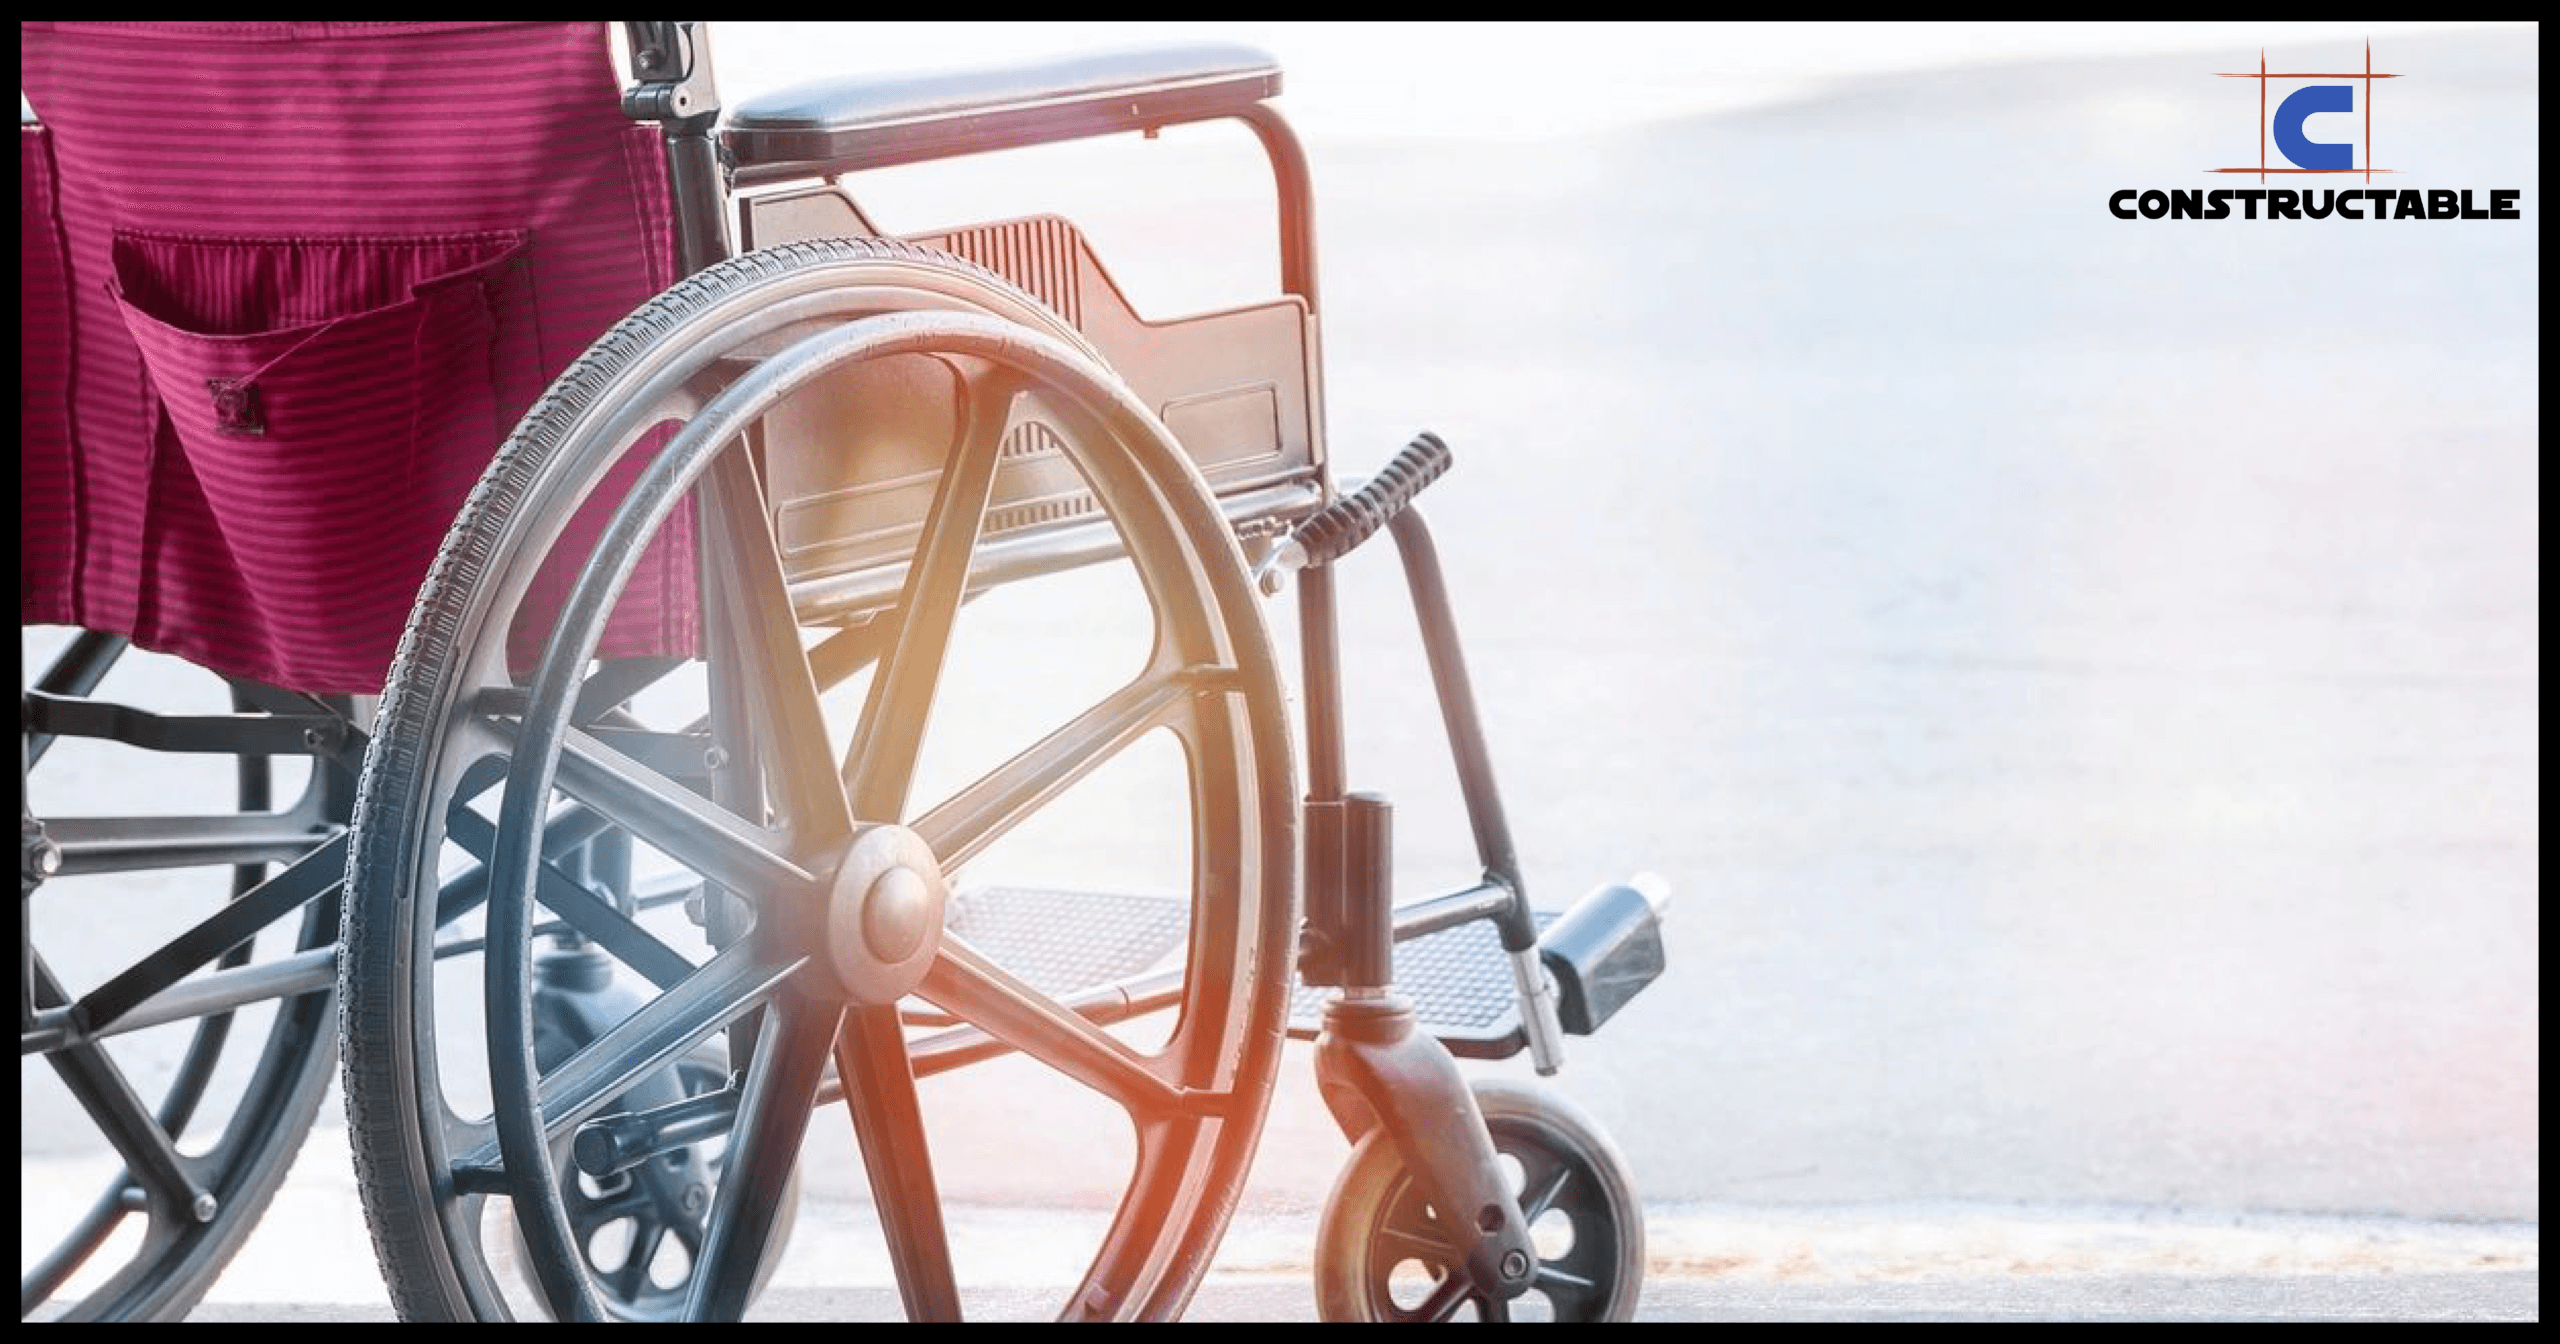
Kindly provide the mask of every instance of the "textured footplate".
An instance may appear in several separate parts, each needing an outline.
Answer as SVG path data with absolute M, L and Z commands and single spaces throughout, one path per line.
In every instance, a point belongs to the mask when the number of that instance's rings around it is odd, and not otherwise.
M 1166 897 L 992 887 L 955 893 L 946 912 L 947 929 L 1044 993 L 1060 995 L 1142 974 L 1177 950 L 1188 922 L 1183 902 Z M 1395 953 L 1396 987 L 1413 1000 L 1421 1024 L 1458 1055 L 1481 1058 L 1505 1058 L 1523 1048 L 1516 989 L 1496 930 L 1489 922 L 1476 921 L 1398 944 Z M 1293 993 L 1289 1031 L 1309 1039 L 1320 1031 L 1324 1004 L 1333 990 L 1300 986 Z M 1557 916 L 1543 911 L 1536 916 L 1542 929 Z
M 955 893 L 946 909 L 946 928 L 1043 993 L 1061 995 L 1126 978 L 1150 969 L 1178 947 L 1188 922 L 1184 903 L 1168 897 L 992 887 Z
M 1394 956 L 1395 987 L 1412 1001 L 1421 1027 L 1441 1040 L 1454 1055 L 1475 1058 L 1506 1058 L 1525 1048 L 1526 1040 L 1519 1021 L 1517 988 L 1496 928 L 1490 921 L 1478 920 L 1396 944 Z M 1311 1039 L 1321 1030 L 1324 1004 L 1335 990 L 1301 985 L 1293 993 L 1289 1031 L 1294 1036 Z M 1535 917 L 1541 929 L 1557 918 L 1553 912 L 1538 912 Z

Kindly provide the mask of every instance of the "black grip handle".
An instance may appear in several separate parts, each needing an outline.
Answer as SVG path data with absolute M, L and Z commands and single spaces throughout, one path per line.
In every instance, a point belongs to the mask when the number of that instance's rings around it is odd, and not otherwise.
M 1330 563 L 1365 541 L 1399 515 L 1422 490 L 1447 471 L 1453 458 L 1450 449 L 1436 434 L 1424 430 L 1357 491 L 1340 498 L 1304 521 L 1291 538 L 1304 552 L 1309 566 Z

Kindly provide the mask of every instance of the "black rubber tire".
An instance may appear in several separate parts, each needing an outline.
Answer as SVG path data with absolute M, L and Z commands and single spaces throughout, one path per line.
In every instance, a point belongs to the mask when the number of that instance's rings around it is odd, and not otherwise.
M 211 1013 L 44 1055 L 60 1071 L 83 1053 L 112 1087 L 127 1088 L 179 1154 L 180 1167 L 216 1202 L 211 1218 L 200 1218 L 127 1170 L 111 1179 L 85 1213 L 34 1211 L 35 1227 L 22 1220 L 22 1319 L 170 1321 L 183 1319 L 235 1258 L 272 1202 L 312 1126 L 336 1065 L 335 992 L 323 991 L 278 1000 L 272 1013 Z M 48 931 L 97 914 L 93 899 L 129 876 L 130 870 L 110 865 L 47 881 L 27 898 L 29 952 L 41 958 Z M 217 963 L 231 969 L 325 946 L 334 938 L 339 918 L 334 881 L 325 894 Z M 124 928 L 137 962 L 219 903 L 220 882 L 229 879 L 234 894 L 266 873 L 262 867 L 203 873 L 204 901 L 155 900 L 147 921 Z M 242 812 L 267 812 L 263 782 L 253 790 L 244 769 L 237 801 Z M 119 1264 L 93 1263 L 99 1243 L 130 1222 L 142 1233 L 112 1243 Z M 64 758 L 48 753 L 30 776 L 30 801 L 43 802 L 45 766 Z M 120 972 L 100 969 L 63 988 L 82 994 Z M 327 806 L 315 790 L 293 810 L 317 818 Z M 21 1196 L 31 1203 L 55 1192 L 29 1184 Z M 94 1133 L 100 1151 L 114 1151 L 101 1128 Z M 314 790 L 327 767 L 314 766 Z M 209 1095 L 228 1112 L 208 1109 Z
M 1541 1265 L 1539 1281 L 1528 1297 L 1508 1304 L 1499 1318 L 1517 1320 L 1543 1295 L 1550 1319 L 1569 1322 L 1627 1321 L 1636 1311 L 1645 1261 L 1643 1215 L 1626 1162 L 1608 1136 L 1582 1111 L 1551 1090 L 1508 1080 L 1484 1079 L 1471 1086 L 1497 1151 L 1520 1162 L 1529 1184 L 1562 1173 L 1565 1180 L 1544 1205 L 1524 1209 L 1536 1237 L 1546 1229 L 1541 1217 L 1563 1213 L 1571 1224 L 1572 1244 Z M 1420 1242 L 1396 1238 L 1427 1231 L 1432 1219 L 1401 1155 L 1383 1129 L 1373 1129 L 1358 1142 L 1330 1195 L 1321 1220 L 1315 1261 L 1319 1316 L 1333 1322 L 1412 1322 L 1451 1318 L 1443 1312 L 1471 1306 L 1486 1320 L 1485 1304 L 1458 1293 L 1452 1301 L 1436 1302 L 1431 1295 L 1460 1262 L 1457 1250 L 1444 1248 L 1440 1264 L 1431 1263 Z M 1591 1284 L 1590 1290 L 1567 1289 L 1556 1277 L 1559 1269 Z M 1410 1288 L 1419 1301 L 1397 1302 L 1398 1288 Z M 1421 1270 L 1398 1280 L 1397 1271 L 1409 1264 Z
M 1211 624 L 1233 679 L 1206 735 L 1229 740 L 1247 802 L 1220 825 L 1244 839 L 1241 876 L 1209 884 L 1221 906 L 1208 921 L 1237 960 L 1232 983 L 1209 985 L 1182 1003 L 1182 1022 L 1220 1040 L 1220 1051 L 1184 1050 L 1227 1099 L 1217 1120 L 1180 1119 L 1130 1186 L 1181 1190 L 1173 1215 L 1153 1222 L 1133 1192 L 1066 1314 L 1169 1318 L 1187 1302 L 1242 1189 L 1282 1046 L 1295 922 L 1296 782 L 1277 665 L 1238 549 L 1196 469 L 1069 327 L 1001 277 L 954 257 L 886 239 L 801 242 L 733 258 L 689 278 L 609 331 L 556 382 L 502 449 L 444 544 L 399 648 L 358 797 L 342 958 L 344 1087 L 359 1187 L 393 1304 L 403 1319 L 496 1319 L 516 1314 L 490 1273 L 478 1201 L 526 1197 L 528 1174 L 506 1167 L 507 1194 L 459 1194 L 448 1131 L 462 1133 L 438 1081 L 434 965 L 437 856 L 461 754 L 445 746 L 476 687 L 470 669 L 503 634 L 510 594 L 598 479 L 620 445 L 600 438 L 618 403 L 670 369 L 728 368 L 716 354 L 766 355 L 779 336 L 883 311 L 914 315 L 920 331 L 945 311 L 1011 329 L 1022 356 L 1092 368 L 1090 392 L 1117 408 L 1092 414 L 1120 427 L 1122 498 L 1145 498 L 1143 523 L 1186 558 L 1185 577 L 1216 604 L 1187 619 Z

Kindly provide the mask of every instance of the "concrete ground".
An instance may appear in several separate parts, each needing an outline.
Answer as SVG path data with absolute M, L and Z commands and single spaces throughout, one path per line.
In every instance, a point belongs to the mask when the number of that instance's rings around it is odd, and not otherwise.
M 2538 1226 L 2528 1224 L 2295 1216 L 2126 1207 L 2053 1207 L 1957 1202 L 1809 1206 L 1662 1204 L 1647 1209 L 1648 1269 L 1638 1319 L 1650 1321 L 1871 1320 L 2538 1320 Z M 334 1135 L 323 1131 L 252 1244 L 190 1320 L 214 1322 L 391 1320 Z M 893 1320 L 901 1316 L 867 1205 L 832 1197 L 804 1202 L 789 1251 L 751 1316 L 770 1321 Z M 1076 1265 L 1061 1254 L 1081 1228 L 1073 1213 L 974 1206 L 952 1209 L 955 1253 L 971 1266 L 1004 1265 L 965 1301 L 972 1319 L 1039 1319 L 1055 1315 Z M 1316 1320 L 1310 1267 L 1316 1212 L 1265 1207 L 1239 1217 L 1186 1320 Z

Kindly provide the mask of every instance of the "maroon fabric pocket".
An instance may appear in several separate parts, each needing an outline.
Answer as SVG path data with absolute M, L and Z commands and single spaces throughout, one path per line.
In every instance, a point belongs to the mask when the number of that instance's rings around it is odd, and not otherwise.
M 275 677 L 302 690 L 375 693 L 419 584 L 470 488 L 511 426 L 495 339 L 500 315 L 522 304 L 526 234 L 504 231 L 426 237 L 228 238 L 118 231 L 112 240 L 113 293 L 155 401 L 150 496 L 202 504 L 151 523 L 155 546 L 171 551 L 155 572 L 237 574 L 241 591 L 180 594 L 197 620 L 219 615 L 250 624 Z
M 68 412 L 72 375 L 73 320 L 56 199 L 50 136 L 42 127 L 21 125 L 21 319 L 20 560 L 22 621 L 73 623 L 78 618 L 73 576 L 78 545 L 79 487 Z

